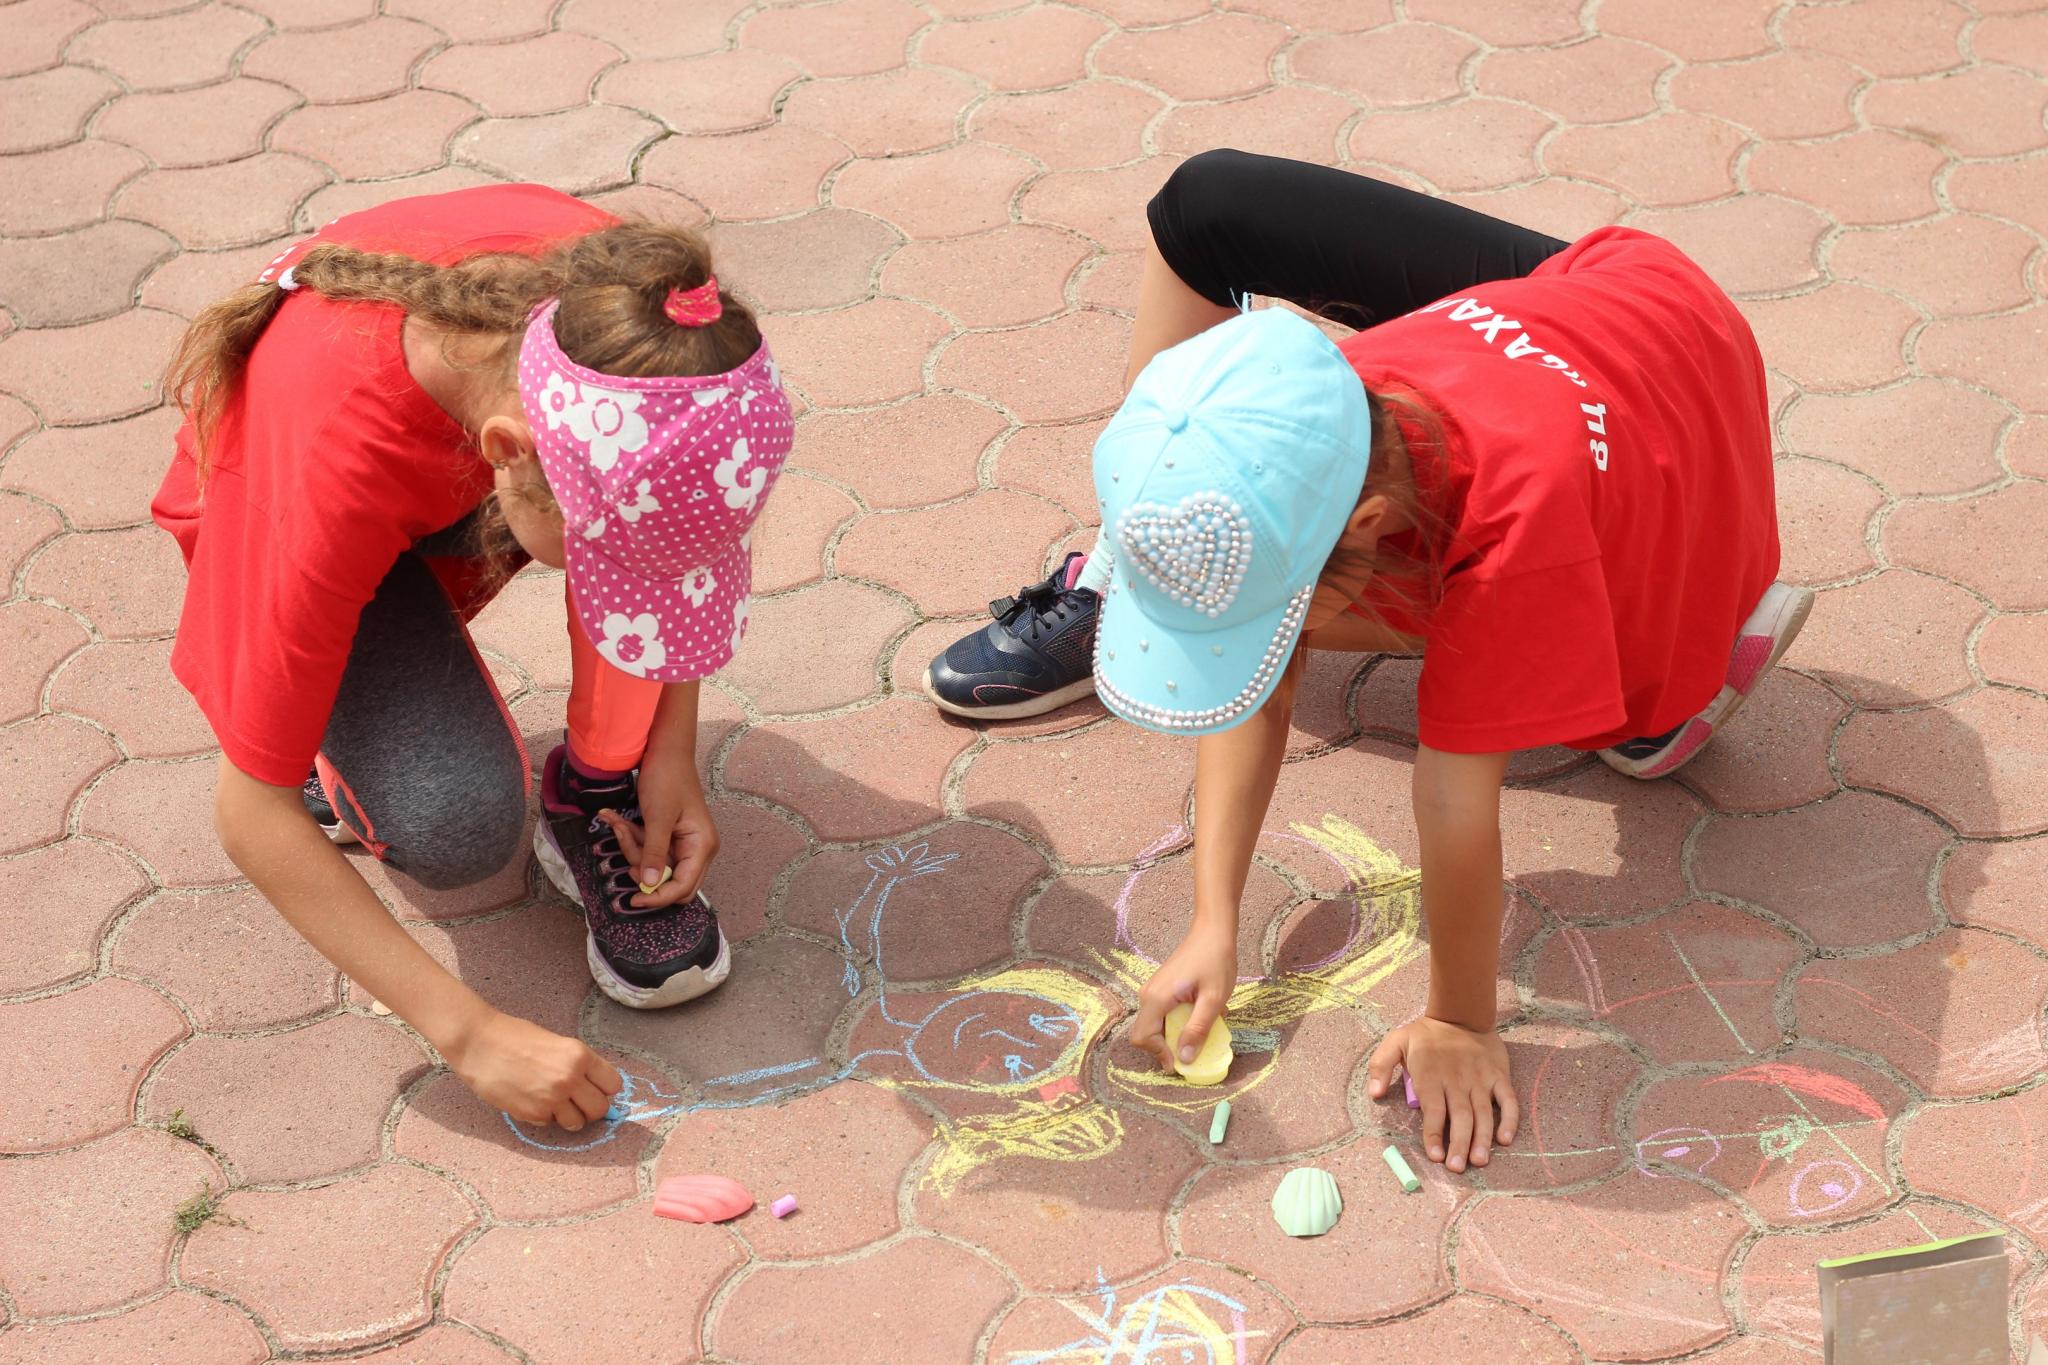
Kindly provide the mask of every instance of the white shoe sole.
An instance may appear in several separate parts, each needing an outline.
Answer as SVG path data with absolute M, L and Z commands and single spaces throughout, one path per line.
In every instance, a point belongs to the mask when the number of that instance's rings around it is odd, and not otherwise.
M 922 682 L 928 696 L 939 709 L 964 718 L 1000 720 L 1029 718 L 1049 713 L 1093 695 L 1096 691 L 1092 675 L 1077 682 L 1027 701 L 1002 705 L 971 707 L 959 705 L 942 698 L 935 688 L 931 670 L 928 666 Z
M 621 978 L 605 963 L 592 935 L 586 930 L 586 961 L 595 983 L 607 997 L 632 1009 L 658 1009 L 680 1004 L 704 996 L 724 982 L 731 970 L 731 948 L 720 928 L 718 955 L 708 967 L 693 967 L 668 978 L 658 987 L 639 987 Z M 548 835 L 548 828 L 544 817 L 536 823 L 533 847 L 538 863 L 552 885 L 568 899 L 580 906 L 583 898 L 569 866 Z

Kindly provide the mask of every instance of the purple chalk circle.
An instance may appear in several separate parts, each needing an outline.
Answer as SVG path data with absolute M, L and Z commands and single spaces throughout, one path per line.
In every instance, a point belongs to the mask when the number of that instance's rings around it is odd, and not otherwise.
M 1420 1105 L 1411 1076 L 1404 1071 L 1404 1089 L 1406 1106 L 1412 1110 L 1420 1109 Z
M 787 1194 L 774 1200 L 770 1206 L 770 1211 L 776 1219 L 783 1219 L 798 1210 L 798 1202 L 794 1194 Z

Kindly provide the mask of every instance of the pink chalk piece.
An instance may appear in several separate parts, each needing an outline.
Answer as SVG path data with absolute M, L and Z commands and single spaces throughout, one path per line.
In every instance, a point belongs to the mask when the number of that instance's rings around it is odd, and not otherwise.
M 771 1203 L 770 1210 L 773 1216 L 779 1220 L 787 1217 L 798 1210 L 798 1202 L 795 1196 L 787 1194 L 778 1198 Z
M 1404 1072 L 1404 1085 L 1405 1101 L 1408 1108 L 1415 1110 L 1421 1107 L 1414 1086 L 1412 1077 Z
M 723 1176 L 705 1173 L 674 1176 L 662 1180 L 657 1188 L 653 1211 L 658 1216 L 696 1223 L 716 1223 L 736 1218 L 754 1207 L 755 1200 L 742 1184 Z

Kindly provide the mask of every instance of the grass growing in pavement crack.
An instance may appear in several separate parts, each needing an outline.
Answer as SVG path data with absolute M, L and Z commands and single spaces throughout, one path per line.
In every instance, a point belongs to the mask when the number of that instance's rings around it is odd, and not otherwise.
M 184 1109 L 180 1107 L 164 1122 L 163 1129 L 169 1136 L 201 1146 L 206 1145 L 193 1124 L 186 1118 Z
M 210 1221 L 218 1221 L 227 1226 L 245 1226 L 242 1221 L 220 1211 L 218 1196 L 202 1183 L 197 1193 L 177 1207 L 174 1214 L 175 1227 L 179 1234 L 189 1234 Z

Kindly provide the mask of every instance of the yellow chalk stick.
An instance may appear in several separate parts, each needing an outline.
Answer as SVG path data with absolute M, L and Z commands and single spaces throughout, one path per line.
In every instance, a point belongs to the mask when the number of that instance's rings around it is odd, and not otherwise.
M 1191 1062 L 1181 1062 L 1179 1052 L 1180 1035 L 1191 1013 L 1191 1005 L 1183 1004 L 1172 1007 L 1165 1020 L 1165 1036 L 1175 1070 L 1182 1076 L 1197 1085 L 1212 1085 L 1220 1083 L 1226 1078 L 1233 1055 L 1231 1034 L 1227 1022 L 1219 1016 L 1210 1030 L 1196 1058 Z
M 652 894 L 672 879 L 673 871 L 672 867 L 664 867 L 660 878 L 652 884 L 639 883 L 639 889 L 644 894 Z

